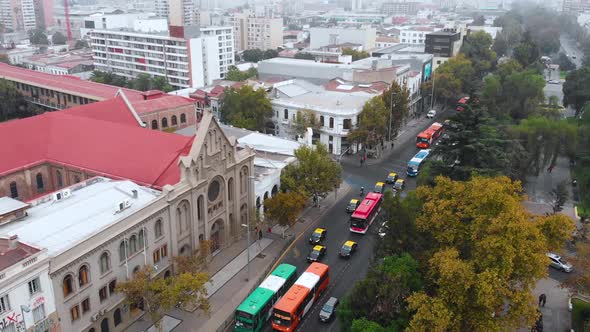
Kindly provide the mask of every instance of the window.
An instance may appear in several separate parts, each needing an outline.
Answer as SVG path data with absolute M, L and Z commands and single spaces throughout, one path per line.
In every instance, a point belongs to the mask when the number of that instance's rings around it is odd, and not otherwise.
M 161 251 L 160 255 L 162 258 L 167 257 L 167 244 L 165 244 L 161 247 L 160 251 Z
M 120 261 L 121 262 L 125 261 L 126 257 L 127 248 L 126 246 L 127 242 L 128 241 L 124 240 L 120 243 L 119 249 L 119 253 Z
M 9 186 L 10 188 L 11 198 L 17 199 L 18 197 L 18 190 L 16 182 L 11 182 Z
M 320 116 L 320 125 L 321 127 L 325 126 L 324 120 L 324 116 Z
M 33 308 L 32 312 L 33 314 L 34 322 L 37 323 L 44 319 L 45 319 L 45 315 L 44 304 L 42 304 L 38 306 L 34 308 Z
M 110 260 L 109 256 L 107 252 L 104 252 L 100 257 L 100 268 L 102 275 L 110 270 Z
M 121 312 L 119 308 L 117 308 L 114 312 L 113 318 L 114 320 L 114 325 L 117 326 L 120 324 L 121 324 L 122 320 L 121 316 Z
M 44 184 L 43 177 L 41 173 L 38 173 L 36 176 L 37 191 L 39 192 L 39 193 L 44 191 Z
M 167 118 L 164 117 L 161 121 L 162 125 L 161 123 L 162 128 L 167 128 L 168 126 L 168 122 Z
M 160 259 L 160 249 L 158 249 L 153 252 L 153 260 L 154 264 L 155 264 L 159 263 Z
M 143 249 L 145 244 L 144 237 L 145 237 L 143 229 L 139 231 L 138 236 L 138 247 L 141 249 Z
M 162 220 L 157 220 L 155 224 L 155 237 L 158 238 L 162 236 Z
M 80 317 L 80 313 L 78 304 L 70 309 L 71 319 L 73 321 L 75 321 L 79 319 Z
M 75 183 L 79 183 L 80 181 L 80 177 L 76 175 L 74 177 L 74 181 Z
M 88 297 L 81 302 L 82 312 L 83 314 L 89 312 L 90 310 L 90 300 Z
M 330 117 L 329 120 L 329 128 L 334 128 L 334 118 Z
M 153 120 L 151 124 L 152 129 L 158 129 L 158 124 L 157 120 Z
M 351 129 L 352 125 L 351 119 L 344 119 L 343 122 L 343 129 Z
M 284 119 L 287 120 L 288 120 L 288 109 L 284 109 Z
M 115 278 L 114 280 L 110 281 L 108 285 L 109 291 L 110 294 L 112 295 L 116 293 L 116 284 L 117 282 Z
M 186 123 L 186 116 L 183 112 L 180 116 L 180 122 L 182 123 Z
M 172 126 L 177 125 L 177 118 L 174 114 L 171 118 L 171 124 L 174 125 Z
M 28 284 L 30 295 L 34 295 L 36 293 L 41 291 L 41 287 L 39 278 L 36 278 L 28 282 Z
M 59 188 L 63 187 L 63 180 L 62 176 L 61 171 L 57 170 L 56 172 L 56 176 L 57 186 Z
M 105 286 L 99 289 L 99 296 L 100 302 L 102 302 L 108 298 L 107 287 L 108 286 Z
M 63 292 L 65 298 L 74 292 L 73 283 L 73 279 L 72 275 L 66 275 L 63 280 Z
M 81 287 L 89 283 L 89 272 L 88 267 L 86 264 L 79 269 L 78 278 L 79 282 L 79 286 Z
M 0 297 L 0 314 L 2 314 L 6 312 L 11 310 L 10 304 L 9 301 L 8 294 L 7 294 Z
M 137 252 L 137 237 L 134 235 L 133 234 L 130 238 L 129 243 L 129 253 L 131 254 L 135 254 L 133 253 Z

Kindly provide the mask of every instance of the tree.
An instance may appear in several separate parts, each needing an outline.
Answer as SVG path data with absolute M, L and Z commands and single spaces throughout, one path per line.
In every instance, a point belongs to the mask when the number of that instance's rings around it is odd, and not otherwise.
M 315 130 L 319 130 L 321 125 L 319 121 L 314 112 L 308 109 L 303 109 L 305 110 L 298 111 L 296 114 L 293 126 L 293 129 L 296 134 L 303 135 L 307 130 L 307 128 L 312 128 L 315 132 Z
M 41 112 L 24 98 L 24 96 L 16 89 L 12 83 L 4 79 L 0 79 L 0 100 L 3 100 L 0 104 L 0 122 L 7 121 L 7 120 L 24 118 L 39 114 Z
M 590 67 L 584 67 L 580 69 L 571 71 L 566 77 L 566 81 L 563 85 L 563 102 L 565 107 L 572 106 L 576 111 L 577 116 L 582 110 L 586 102 L 590 100 Z
M 48 45 L 49 43 L 47 36 L 43 30 L 39 28 L 35 29 L 28 32 L 29 36 L 29 39 L 32 45 Z
M 232 81 L 244 81 L 250 78 L 258 76 L 257 75 L 257 69 L 253 67 L 249 68 L 248 70 L 244 72 L 239 70 L 236 66 L 231 66 L 228 68 L 228 72 L 226 76 L 226 79 Z
M 55 45 L 64 45 L 67 43 L 67 39 L 61 32 L 57 31 L 51 37 L 52 43 Z
M 576 273 L 570 273 L 562 285 L 573 293 L 586 294 L 590 294 L 590 243 L 586 241 L 576 241 L 576 255 L 570 259 L 573 266 L 575 266 Z
M 290 164 L 284 168 L 281 174 L 281 187 L 286 191 L 296 191 L 305 193 L 309 196 L 315 194 L 319 196 L 323 196 L 330 191 L 336 188 L 340 184 L 342 170 L 340 165 L 332 160 L 325 146 L 321 144 L 318 144 L 314 147 L 303 146 L 295 150 L 296 163 Z
M 152 80 L 151 84 L 153 89 L 159 90 L 167 93 L 168 92 L 173 91 L 173 88 L 164 77 L 160 76 L 156 76 L 152 78 Z
M 388 131 L 389 110 L 387 109 L 383 100 L 379 95 L 366 102 L 359 116 L 359 119 L 356 127 L 349 132 L 348 139 L 352 142 L 361 143 L 370 146 L 380 146 L 380 142 L 385 139 Z
M 484 31 L 477 31 L 466 36 L 460 51 L 465 55 L 465 57 L 472 62 L 473 68 L 475 75 L 481 79 L 492 69 L 496 60 L 496 54 L 491 49 L 493 41 L 492 36 Z
M 485 24 L 485 17 L 481 15 L 474 17 L 474 19 L 471 25 L 476 26 L 484 26 Z
M 410 109 L 409 102 L 410 104 L 410 93 L 407 87 L 401 87 L 395 79 L 391 84 L 389 88 L 385 90 L 381 96 L 383 100 L 385 108 L 387 109 L 388 117 L 391 117 L 391 132 L 389 134 L 388 140 L 392 140 L 396 137 L 404 119 L 408 116 Z
M 137 75 L 135 79 L 133 81 L 133 88 L 140 91 L 146 91 L 151 89 L 151 76 L 148 74 L 142 73 Z
M 424 203 L 422 212 L 416 220 L 418 229 L 431 235 L 435 249 L 428 263 L 428 290 L 416 292 L 408 298 L 409 307 L 414 313 L 407 331 L 485 331 L 512 330 L 524 325 L 531 326 L 537 317 L 537 306 L 531 292 L 537 281 L 546 275 L 547 261 L 545 254 L 550 248 L 549 241 L 535 217 L 526 211 L 522 204 L 522 188 L 519 181 L 515 182 L 506 177 L 487 178 L 476 176 L 464 183 L 438 176 L 434 188 L 421 187 L 417 189 L 418 196 Z M 566 239 L 562 233 L 551 239 L 551 243 L 563 243 Z M 566 218 L 563 225 L 565 229 L 573 230 L 573 222 Z
M 264 59 L 264 54 L 262 50 L 258 49 L 250 49 L 244 51 L 242 56 L 245 62 L 258 62 Z
M 369 57 L 370 56 L 368 52 L 362 51 L 358 51 L 351 48 L 343 48 L 342 51 L 342 55 L 350 55 L 352 56 L 352 60 L 355 61 L 365 58 Z
M 508 53 L 509 48 L 509 44 L 507 40 L 507 38 L 504 34 L 500 32 L 501 33 L 497 33 L 496 38 L 492 46 L 492 51 L 496 53 L 497 55 L 502 56 L 503 56 Z
M 350 327 L 350 331 L 353 332 L 369 332 L 367 331 L 376 332 L 386 332 L 386 329 L 384 328 L 379 324 L 375 322 L 367 320 L 366 318 L 362 318 L 360 319 L 356 319 L 352 322 L 352 326 Z
M 199 243 L 199 249 L 194 251 L 187 255 L 173 256 L 173 262 L 175 267 L 175 271 L 177 274 L 190 273 L 196 273 L 202 271 L 208 264 L 208 258 L 211 253 L 212 244 L 212 240 L 201 240 Z
M 523 41 L 514 48 L 513 57 L 515 59 L 521 64 L 523 68 L 527 67 L 531 64 L 538 61 L 540 58 L 540 52 L 538 47 L 536 43 L 532 39 L 528 31 L 524 33 Z
M 274 49 L 268 49 L 264 51 L 263 55 L 263 59 L 269 59 L 278 57 L 278 51 Z
M 294 58 L 297 59 L 314 60 L 315 60 L 315 58 L 312 54 L 305 52 L 299 52 L 295 54 Z
M 81 40 L 77 40 L 74 46 L 74 49 L 78 49 L 87 48 L 89 47 L 88 42 L 86 40 L 80 39 Z
M 158 278 L 152 276 L 154 269 L 150 266 L 146 266 L 135 273 L 131 280 L 118 283 L 117 287 L 117 291 L 124 293 L 128 304 L 132 304 L 143 303 L 144 309 L 148 314 L 153 323 L 156 324 L 166 311 L 171 310 L 176 304 L 181 303 L 189 307 L 195 307 L 209 313 L 210 307 L 207 297 L 207 291 L 204 285 L 210 277 L 205 273 L 183 273 L 166 278 Z
M 563 210 L 563 206 L 567 201 L 569 197 L 569 192 L 566 183 L 562 181 L 556 187 L 552 189 L 550 194 L 551 196 L 551 203 L 553 214 L 555 214 Z
M 266 199 L 264 202 L 264 213 L 265 217 L 276 222 L 282 226 L 292 226 L 297 222 L 299 215 L 305 206 L 307 201 L 306 195 L 297 191 L 292 191 L 287 193 L 281 192 L 277 193 L 274 197 Z
M 103 72 L 94 70 L 91 74 L 90 80 L 97 83 L 101 83 L 111 85 L 122 87 L 126 87 L 133 82 L 128 82 L 126 78 L 122 76 L 117 75 L 110 72 Z
M 556 61 L 556 64 L 558 64 L 560 68 L 560 70 L 564 71 L 568 71 L 576 69 L 576 66 L 570 59 L 567 55 L 563 53 L 559 53 L 558 57 Z
M 226 89 L 220 110 L 222 122 L 230 124 L 237 127 L 264 132 L 266 124 L 271 120 L 273 113 L 271 104 L 264 89 L 260 89 L 254 90 L 250 85 L 245 85 L 238 89 L 234 88 Z
M 471 90 L 475 89 L 481 80 L 476 79 L 474 69 L 470 60 L 466 58 L 463 54 L 459 54 L 439 66 L 434 75 L 434 78 L 422 84 L 422 90 L 431 94 L 433 81 L 435 81 L 435 99 L 441 99 L 446 103 L 452 105 L 456 103 L 457 97 L 465 93 L 469 94 Z
M 514 119 L 518 120 L 523 119 L 534 113 L 540 103 L 545 99 L 543 91 L 545 85 L 545 81 L 542 75 L 537 74 L 535 71 L 528 71 L 515 72 L 509 75 L 503 80 L 502 89 L 502 97 L 504 110 L 508 111 L 510 116 Z

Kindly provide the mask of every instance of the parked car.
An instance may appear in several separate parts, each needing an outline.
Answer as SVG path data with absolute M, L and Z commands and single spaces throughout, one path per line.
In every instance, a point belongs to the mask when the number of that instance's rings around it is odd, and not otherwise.
M 560 256 L 554 253 L 547 253 L 546 255 L 550 260 L 550 266 L 561 271 L 569 273 L 573 271 L 573 266 L 567 262 Z
M 307 257 L 307 261 L 311 263 L 311 262 L 315 262 L 320 261 L 325 254 L 327 249 L 326 246 L 320 245 L 315 245 L 310 252 Z
M 328 231 L 324 228 L 316 228 L 310 237 L 309 242 L 311 244 L 317 244 L 321 242 L 321 241 L 325 239 L 327 232 Z
M 339 255 L 344 258 L 350 258 L 355 251 L 356 251 L 358 245 L 355 241 L 347 240 L 349 241 L 345 241 L 340 250 Z
M 551 84 L 559 84 L 561 83 L 560 80 L 549 80 L 548 83 Z
M 358 199 L 351 199 L 346 208 L 346 212 L 349 213 L 353 213 L 360 204 L 361 201 Z
M 434 118 L 436 115 L 436 110 L 431 110 L 427 113 L 426 117 L 429 118 Z
M 328 322 L 332 320 L 335 316 L 336 308 L 339 302 L 339 300 L 335 297 L 330 297 L 326 302 L 322 308 L 319 314 L 319 318 L 321 322 Z
M 393 186 L 393 189 L 396 191 L 402 191 L 405 187 L 405 180 L 403 179 L 397 179 Z

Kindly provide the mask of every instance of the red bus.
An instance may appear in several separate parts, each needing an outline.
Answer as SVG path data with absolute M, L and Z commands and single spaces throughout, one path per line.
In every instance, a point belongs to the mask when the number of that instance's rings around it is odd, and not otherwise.
M 314 262 L 308 268 L 297 280 L 295 283 L 273 307 L 272 326 L 274 330 L 283 331 L 294 331 L 303 318 L 320 296 L 327 288 L 329 281 L 329 266 L 321 263 Z
M 419 134 L 417 136 L 416 142 L 416 146 L 419 148 L 425 149 L 429 147 L 433 142 L 435 140 L 442 134 L 443 130 L 443 125 L 437 122 L 435 122 L 428 128 Z
M 470 97 L 467 96 L 460 99 L 459 100 L 457 104 L 456 111 L 458 111 L 459 112 L 464 110 L 466 105 L 469 104 Z
M 350 231 L 356 233 L 365 234 L 380 210 L 380 206 L 382 199 L 383 195 L 379 193 L 371 192 L 366 195 L 366 196 L 361 203 L 353 213 L 350 220 Z

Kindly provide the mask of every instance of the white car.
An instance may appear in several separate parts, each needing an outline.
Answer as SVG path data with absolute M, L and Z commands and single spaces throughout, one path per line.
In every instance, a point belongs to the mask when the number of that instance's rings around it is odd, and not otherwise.
M 559 84 L 561 83 L 560 80 L 549 80 L 548 83 L 551 84 Z
M 569 273 L 573 271 L 573 266 L 567 262 L 560 256 L 554 253 L 547 253 L 546 255 L 550 260 L 550 266 L 559 270 Z
M 436 110 L 431 110 L 427 113 L 426 117 L 429 118 L 434 118 L 436 115 Z

